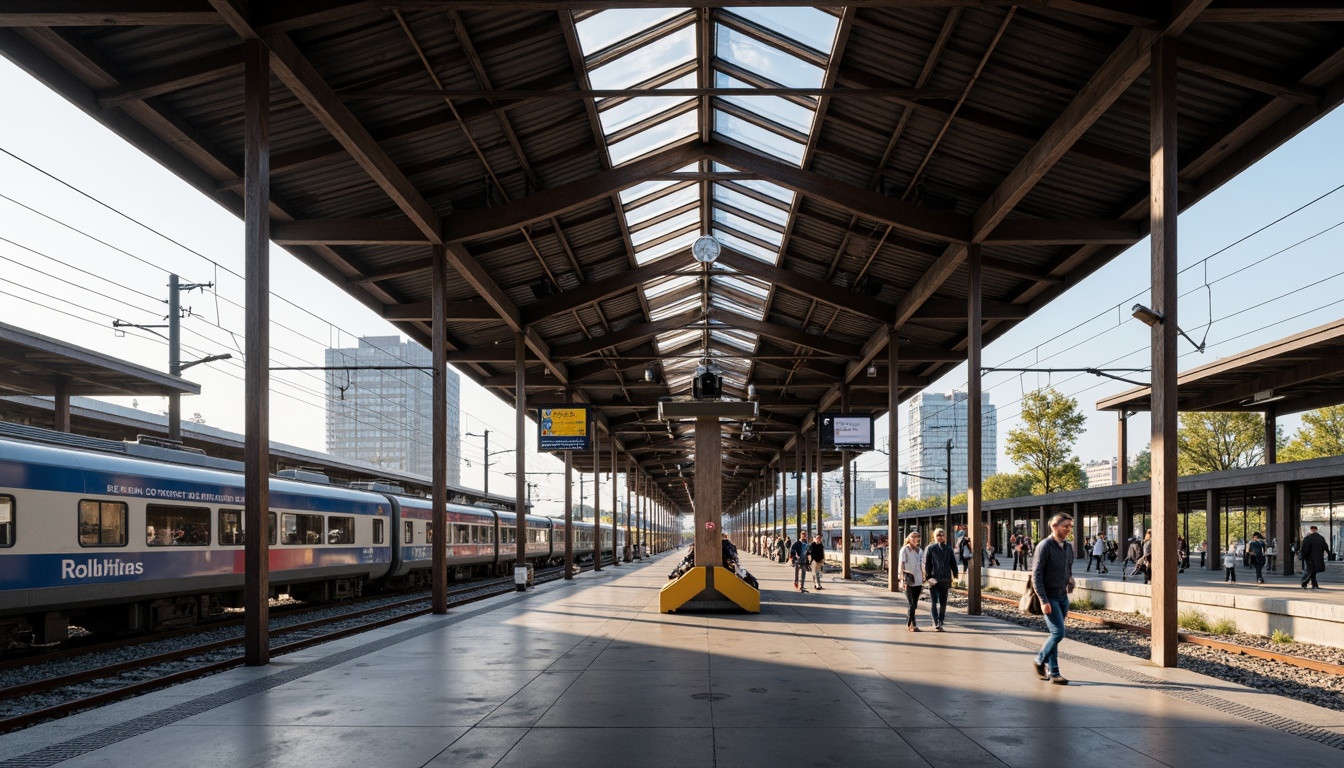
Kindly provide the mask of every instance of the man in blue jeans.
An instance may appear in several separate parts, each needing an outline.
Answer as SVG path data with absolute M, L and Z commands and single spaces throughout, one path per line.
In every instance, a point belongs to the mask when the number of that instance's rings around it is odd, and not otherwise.
M 1065 636 L 1065 621 L 1069 608 L 1069 595 L 1075 586 L 1071 571 L 1074 560 L 1074 552 L 1069 538 L 1073 527 L 1073 518 L 1069 515 L 1060 513 L 1053 516 L 1049 522 L 1052 533 L 1036 546 L 1032 571 L 1033 587 L 1039 598 L 1049 633 L 1047 640 L 1033 662 L 1034 671 L 1041 679 L 1067 686 L 1069 682 L 1060 672 L 1058 660 L 1058 646 Z

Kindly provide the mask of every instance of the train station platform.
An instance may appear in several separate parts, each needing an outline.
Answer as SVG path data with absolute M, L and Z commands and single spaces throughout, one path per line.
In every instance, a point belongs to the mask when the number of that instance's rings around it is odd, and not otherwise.
M 1060 659 L 1069 687 L 1041 682 L 1030 667 L 1044 634 L 996 620 L 950 612 L 947 632 L 904 632 L 904 599 L 876 588 L 828 577 L 823 591 L 793 591 L 790 568 L 750 556 L 744 560 L 763 585 L 760 615 L 658 614 L 658 593 L 679 553 L 499 597 L 279 658 L 266 668 L 243 668 L 0 737 L 0 766 L 224 767 L 251 766 L 453 766 L 643 767 L 758 766 L 1206 766 L 1220 768 L 1260 759 L 1301 768 L 1339 766 L 1344 759 L 1344 714 L 1066 640 Z

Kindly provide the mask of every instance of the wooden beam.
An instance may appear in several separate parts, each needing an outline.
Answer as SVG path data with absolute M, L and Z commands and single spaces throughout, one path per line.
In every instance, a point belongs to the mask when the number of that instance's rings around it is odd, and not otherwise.
M 1198 21 L 1202 23 L 1227 23 L 1250 24 L 1299 22 L 1306 23 L 1333 23 L 1344 22 L 1344 7 L 1333 0 L 1316 0 L 1312 2 L 1301 0 L 1289 0 L 1270 2 L 1266 0 L 1220 0 L 1216 7 L 1210 7 L 1199 14 Z
M 817 334 L 807 333 L 799 329 L 774 323 L 758 320 L 723 309 L 713 308 L 710 312 L 710 319 L 729 327 L 745 330 L 791 344 L 826 353 L 850 357 L 858 356 L 859 346 Z
M 573 182 L 546 190 L 491 208 L 456 212 L 448 220 L 442 234 L 444 242 L 463 243 L 506 232 L 540 220 L 556 216 L 609 196 L 616 192 L 644 181 L 647 175 L 675 170 L 695 162 L 704 155 L 704 147 L 696 141 L 675 146 L 638 161 Z
M 431 244 L 441 243 L 442 222 L 438 214 L 406 177 L 300 51 L 295 43 L 284 33 L 265 37 L 265 42 L 272 55 L 276 76 L 305 106 L 426 237 Z
M 141 100 L 237 75 L 243 70 L 243 46 L 238 45 L 185 62 L 126 80 L 117 86 L 99 91 L 97 96 L 99 104 L 104 108 L 116 106 L 129 101 Z
M 572 360 L 592 356 L 604 350 L 649 339 L 659 334 L 684 328 L 700 320 L 701 312 L 699 308 L 660 320 L 627 327 L 583 341 L 554 348 L 553 353 L 556 360 Z
M 353 220 L 301 220 L 277 222 L 273 225 L 272 241 L 281 246 L 322 244 L 329 245 L 430 245 L 430 241 L 414 223 L 408 220 L 357 219 Z
M 63 2 L 46 2 L 42 0 L 0 2 L 0 27 L 70 27 L 219 25 L 225 23 L 208 2 L 201 0 L 131 0 L 124 2 L 111 3 L 94 0 L 67 0 Z
M 724 246 L 717 261 L 739 273 L 750 276 L 776 286 L 780 286 L 826 304 L 841 311 L 850 312 L 883 322 L 889 318 L 893 310 L 892 305 L 838 286 L 772 265 Z
M 1319 94 L 1316 89 L 1306 86 L 1287 77 L 1278 77 L 1261 67 L 1225 54 L 1190 43 L 1182 43 L 1179 48 L 1178 55 L 1183 70 L 1198 72 L 1212 78 L 1266 94 L 1273 97 L 1304 104 L 1313 104 L 1318 100 Z
M 998 224 L 981 242 L 992 245 L 1057 245 L 1080 244 L 1110 244 L 1131 245 L 1146 236 L 1146 223 L 1142 224 L 1136 221 L 1087 220 L 1009 219 Z
M 449 301 L 447 305 L 447 314 L 446 319 L 450 322 L 496 322 L 500 320 L 499 314 L 488 303 L 477 301 Z M 390 304 L 384 305 L 381 315 L 383 319 L 391 321 L 432 322 L 431 302 L 414 302 L 403 304 Z M 500 363 L 514 360 L 510 349 L 504 357 L 499 358 Z
M 887 224 L 905 232 L 948 242 L 964 242 L 970 238 L 969 219 L 955 213 L 931 210 L 869 190 L 798 168 L 766 156 L 716 140 L 708 144 L 707 153 L 711 158 L 738 169 L 762 175 L 774 182 L 805 196 L 839 207 L 851 213 Z
M 966 318 L 967 307 L 964 302 L 950 299 L 929 299 L 911 317 L 915 320 L 957 320 Z M 1005 302 L 982 301 L 982 315 L 985 320 L 1023 320 L 1028 316 L 1029 306 L 1009 304 Z
M 649 281 L 660 277 L 682 274 L 699 278 L 701 273 L 684 271 L 696 263 L 686 250 L 595 282 L 588 283 L 537 302 L 523 309 L 524 323 L 530 325 L 555 316 L 567 313 L 637 287 Z

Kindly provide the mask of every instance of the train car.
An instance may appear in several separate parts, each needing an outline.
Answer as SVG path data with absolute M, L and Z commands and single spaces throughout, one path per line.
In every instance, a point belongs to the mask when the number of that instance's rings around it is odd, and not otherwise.
M 392 564 L 387 577 L 388 587 L 404 589 L 429 587 L 432 582 L 433 507 L 429 499 L 388 494 L 387 498 L 392 507 L 397 532 L 392 555 Z M 450 577 L 465 578 L 475 574 L 486 574 L 497 570 L 498 517 L 493 511 L 457 504 L 449 504 L 446 511 L 448 530 L 446 544 L 447 562 L 451 569 Z
M 525 521 L 527 540 L 525 551 L 527 560 L 532 563 L 558 562 L 557 558 L 563 559 L 563 523 L 541 516 L 527 515 Z M 517 516 L 513 511 L 495 511 L 498 525 L 497 573 L 505 573 L 510 564 L 514 562 L 517 542 Z M 554 546 L 558 539 L 558 551 Z
M 244 565 L 242 476 L 232 472 L 0 439 L 0 618 L 0 648 L 16 637 L 30 637 L 36 644 L 63 640 L 71 619 L 92 631 L 134 632 L 190 625 L 201 617 L 241 604 Z M 271 594 L 287 593 L 299 599 L 330 599 L 361 594 L 366 584 L 386 576 L 392 561 L 392 504 L 381 494 L 275 478 L 270 479 L 269 556 Z

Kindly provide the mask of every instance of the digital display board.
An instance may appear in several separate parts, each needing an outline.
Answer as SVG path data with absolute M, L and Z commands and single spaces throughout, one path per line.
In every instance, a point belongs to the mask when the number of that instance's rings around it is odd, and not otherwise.
M 865 451 L 874 449 L 874 417 L 870 414 L 825 413 L 820 415 L 820 426 L 818 432 L 820 449 L 824 450 L 837 451 Z
M 538 451 L 576 451 L 591 450 L 590 406 L 586 405 L 538 405 Z

